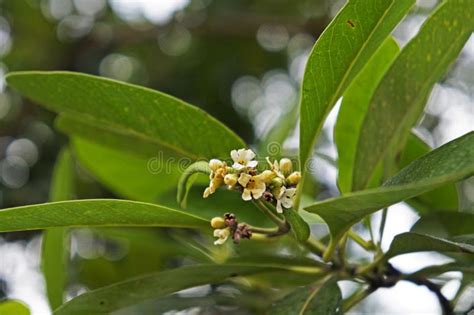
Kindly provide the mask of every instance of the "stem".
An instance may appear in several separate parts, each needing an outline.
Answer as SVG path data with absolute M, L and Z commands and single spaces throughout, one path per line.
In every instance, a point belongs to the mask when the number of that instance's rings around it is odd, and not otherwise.
M 321 242 L 317 240 L 312 237 L 310 237 L 305 241 L 304 245 L 312 252 L 321 257 L 326 249 L 326 246 Z
M 379 246 L 381 247 L 383 237 L 385 228 L 387 215 L 388 211 L 388 208 L 384 208 L 382 214 L 382 216 L 379 231 Z
M 280 232 L 279 228 L 269 228 L 257 227 L 249 225 L 248 226 L 249 230 L 254 233 L 264 234 L 269 235 L 274 235 L 279 232 Z
M 343 302 L 343 313 L 345 313 L 364 299 L 373 292 L 372 290 L 368 289 L 362 289 L 352 295 Z
M 450 302 L 441 292 L 441 290 L 439 286 L 429 280 L 424 278 L 408 277 L 405 280 L 413 283 L 419 285 L 423 285 L 436 295 L 436 297 L 437 297 L 443 312 L 443 315 L 453 315 L 454 313 L 453 307 Z
M 370 251 L 374 250 L 374 246 L 372 242 L 364 240 L 362 237 L 352 230 L 349 230 L 347 234 L 350 238 L 363 248 L 368 251 Z
M 258 200 L 253 200 L 253 203 L 271 220 L 277 225 L 280 231 L 284 231 L 286 232 L 290 230 L 286 221 L 282 220 L 274 213 L 269 209 L 267 207 L 260 199 Z

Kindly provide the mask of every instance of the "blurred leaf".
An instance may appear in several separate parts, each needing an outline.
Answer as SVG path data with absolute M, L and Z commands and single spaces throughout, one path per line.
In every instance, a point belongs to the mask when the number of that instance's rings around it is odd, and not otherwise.
M 355 159 L 360 130 L 370 102 L 371 97 L 381 79 L 392 62 L 399 53 L 400 49 L 396 41 L 390 36 L 380 47 L 365 66 L 351 83 L 344 94 L 334 131 L 334 137 L 338 152 L 338 186 L 342 194 L 352 191 L 352 187 Z
M 187 196 L 194 180 L 195 175 L 201 173 L 210 174 L 211 170 L 208 162 L 202 161 L 198 161 L 187 167 L 181 175 L 178 185 L 177 192 L 177 202 L 182 208 L 186 208 L 186 202 Z
M 474 174 L 474 132 L 471 132 L 436 149 L 416 160 L 403 169 L 397 174 L 389 179 L 379 188 L 352 193 L 320 202 L 305 208 L 307 211 L 317 213 L 328 224 L 333 242 L 337 242 L 344 233 L 354 224 L 359 221 L 365 216 L 378 210 L 448 183 L 457 181 Z
M 102 288 L 88 292 L 73 299 L 59 308 L 54 314 L 77 314 L 106 313 L 139 303 L 150 299 L 157 298 L 188 288 L 206 284 L 213 284 L 223 282 L 226 278 L 251 274 L 271 269 L 266 267 L 231 265 L 197 265 L 193 266 L 188 266 L 138 277 Z
M 430 276 L 439 275 L 448 272 L 456 271 L 465 273 L 472 274 L 474 275 L 474 265 L 471 264 L 469 265 L 462 264 L 454 262 L 452 263 L 445 264 L 439 265 L 429 266 L 422 269 L 414 273 L 415 276 Z
M 4 209 L 0 210 L 0 232 L 18 231 L 25 230 L 34 230 L 55 227 L 71 227 L 94 226 L 98 227 L 117 226 L 148 226 L 207 229 L 210 223 L 206 220 L 196 216 L 176 210 L 165 207 L 152 204 L 122 200 L 104 199 L 98 199 L 96 200 L 81 200 L 57 202 Z
M 147 202 L 156 202 L 167 205 L 170 200 L 175 200 L 174 190 L 179 178 L 179 174 L 178 167 L 175 161 L 164 162 L 164 156 L 159 154 L 148 159 L 125 152 L 114 149 L 80 138 L 73 138 L 72 145 L 75 154 L 81 165 L 91 172 L 97 180 L 119 196 L 125 198 Z
M 45 231 L 42 240 L 42 247 L 41 264 L 42 270 L 45 280 L 47 294 L 50 305 L 53 310 L 60 306 L 63 302 L 64 292 L 67 277 L 66 266 L 69 254 L 69 242 L 67 230 L 64 228 L 53 228 Z M 50 201 L 60 201 L 73 199 L 74 195 L 74 163 L 68 149 L 63 149 L 60 153 L 54 169 L 50 197 Z
M 378 86 L 372 98 L 364 120 L 357 149 L 354 168 L 353 189 L 358 190 L 364 188 L 374 172 L 377 165 L 391 148 L 396 148 L 404 144 L 412 126 L 415 124 L 423 110 L 424 106 L 434 84 L 439 80 L 459 54 L 465 43 L 469 38 L 474 28 L 474 16 L 471 0 L 445 0 L 427 20 L 417 35 L 402 51 L 394 61 Z
M 413 232 L 432 235 L 442 237 L 451 237 L 469 234 L 474 234 L 474 213 L 452 212 L 437 212 L 432 214 L 421 217 L 410 230 Z
M 469 253 L 474 254 L 474 246 L 467 244 L 454 242 L 452 241 L 432 236 L 409 232 L 397 235 L 392 242 L 388 251 L 384 257 L 390 258 L 399 255 L 416 252 L 430 251 L 445 252 L 452 252 Z
M 306 163 L 312 154 L 312 150 L 326 117 L 334 105 L 344 92 L 346 88 L 404 16 L 413 4 L 414 0 L 399 1 L 395 0 L 371 0 L 364 1 L 350 0 L 334 19 L 319 38 L 307 62 L 302 87 L 302 97 L 300 107 L 301 122 L 300 127 L 300 166 L 305 178 Z
M 31 313 L 30 312 L 27 306 L 21 302 L 16 300 L 8 300 L 4 301 L 0 301 L 0 314 L 5 315 L 28 315 Z
M 309 238 L 310 234 L 310 228 L 307 222 L 293 209 L 284 209 L 283 214 L 286 219 L 290 225 L 292 233 L 293 233 L 298 241 L 303 242 L 307 240 Z
M 342 314 L 342 309 L 341 304 L 342 298 L 341 293 L 336 281 L 331 280 L 325 283 L 317 285 L 311 285 L 297 289 L 284 298 L 273 305 L 269 314 L 297 314 L 301 315 L 306 314 L 331 315 L 338 314 Z
M 164 151 L 174 156 L 185 157 L 193 159 L 226 157 L 232 149 L 245 147 L 244 142 L 229 129 L 200 109 L 190 105 L 169 95 L 146 88 L 112 80 L 79 73 L 61 72 L 17 72 L 8 74 L 7 79 L 8 84 L 16 89 L 24 95 L 56 112 L 66 114 L 78 120 L 92 121 L 96 124 L 101 123 L 101 127 L 126 139 L 124 146 L 129 147 L 131 138 L 135 140 L 134 147 L 154 145 L 157 152 Z M 94 134 L 92 140 L 100 141 L 101 133 Z

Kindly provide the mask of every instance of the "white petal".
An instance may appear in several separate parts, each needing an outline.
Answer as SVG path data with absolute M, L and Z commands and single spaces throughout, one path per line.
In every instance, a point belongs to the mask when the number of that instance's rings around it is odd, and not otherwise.
M 213 232 L 213 236 L 216 237 L 220 237 L 221 231 L 221 229 L 215 229 Z
M 238 150 L 232 150 L 230 154 L 232 159 L 234 162 L 238 162 L 239 155 L 237 151 Z
M 242 194 L 242 198 L 244 201 L 248 201 L 252 200 L 252 198 L 250 190 L 246 189 L 245 188 Z
M 220 168 L 223 167 L 223 162 L 217 159 L 211 159 L 209 162 L 209 166 L 212 171 L 215 171 Z
M 224 244 L 227 239 L 227 237 L 225 238 L 221 238 L 217 239 L 214 243 L 214 245 L 220 245 Z
M 255 168 L 258 164 L 258 161 L 257 161 L 253 160 L 255 161 L 250 161 L 247 163 L 247 167 Z
M 280 200 L 277 200 L 277 204 L 276 209 L 278 213 L 283 213 L 283 211 Z
M 244 187 L 246 187 L 249 181 L 252 177 L 251 175 L 244 173 L 242 173 L 239 178 L 238 180 L 239 184 L 243 186 Z
M 283 207 L 287 208 L 287 209 L 292 207 L 293 205 L 293 200 L 287 196 L 284 196 L 281 200 L 281 202 L 283 206 Z
M 247 151 L 246 149 L 246 160 L 249 161 L 254 159 L 256 155 L 255 154 L 252 150 L 248 149 Z
M 257 200 L 258 199 L 260 199 L 265 191 L 266 190 L 252 190 L 252 192 L 253 198 Z
M 282 199 L 284 196 L 286 191 L 286 187 L 282 186 L 280 189 L 280 190 L 278 194 L 278 196 L 276 196 L 278 200 Z
M 245 166 L 236 162 L 236 163 L 233 164 L 232 167 L 237 170 L 239 171 L 245 168 Z
M 293 197 L 294 196 L 296 192 L 296 188 L 288 188 L 290 189 L 286 189 L 286 195 L 290 197 Z
M 203 198 L 205 198 L 209 197 L 209 196 L 211 193 L 209 186 L 208 188 L 206 188 L 203 194 Z

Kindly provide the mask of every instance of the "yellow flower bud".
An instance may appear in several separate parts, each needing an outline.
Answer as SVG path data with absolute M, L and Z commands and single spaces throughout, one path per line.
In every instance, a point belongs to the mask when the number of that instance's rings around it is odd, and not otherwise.
M 287 177 L 287 179 L 286 180 L 288 184 L 288 185 L 293 186 L 297 186 L 301 179 L 301 173 L 297 171 L 292 173 Z
M 221 217 L 213 217 L 211 221 L 211 227 L 215 229 L 221 229 L 226 227 L 225 220 Z
M 260 180 L 269 185 L 276 176 L 275 172 L 268 170 L 266 170 L 261 173 L 261 174 L 254 176 L 257 180 Z
M 226 174 L 224 178 L 224 183 L 230 187 L 234 187 L 237 184 L 238 178 L 237 174 Z
M 287 158 L 282 158 L 280 161 L 279 166 L 280 170 L 285 177 L 289 175 L 292 171 L 293 166 L 291 160 Z
M 209 166 L 211 170 L 215 172 L 215 171 L 224 166 L 224 163 L 221 161 L 217 159 L 211 159 L 209 162 Z

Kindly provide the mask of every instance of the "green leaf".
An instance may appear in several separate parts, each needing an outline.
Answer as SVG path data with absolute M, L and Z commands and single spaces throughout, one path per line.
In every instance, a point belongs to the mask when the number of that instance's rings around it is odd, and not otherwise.
M 474 132 L 471 132 L 436 149 L 416 160 L 403 169 L 397 174 L 389 179 L 379 188 L 352 193 L 339 197 L 326 200 L 305 208 L 308 211 L 318 214 L 328 224 L 333 242 L 337 242 L 347 230 L 365 216 L 383 208 L 441 186 L 445 184 L 458 181 L 474 173 Z
M 312 154 L 312 150 L 326 117 L 336 102 L 342 95 L 345 89 L 367 62 L 407 12 L 413 4 L 414 0 L 399 1 L 395 0 L 350 0 L 320 36 L 310 55 L 305 71 L 302 87 L 302 97 L 300 105 L 301 122 L 300 127 L 300 162 L 304 180 L 305 174 L 305 167 Z
M 297 314 L 301 315 L 306 314 L 331 315 L 338 314 L 342 314 L 342 309 L 341 304 L 342 298 L 341 293 L 336 281 L 331 280 L 319 285 L 312 285 L 296 289 L 284 298 L 281 300 L 276 302 L 271 309 L 270 314 L 286 314 Z
M 5 315 L 29 315 L 30 313 L 29 309 L 22 303 L 18 301 L 14 300 L 6 300 L 8 301 L 4 301 L 0 302 L 0 314 Z
M 399 255 L 416 252 L 430 251 L 447 252 L 452 252 L 469 253 L 474 254 L 474 245 L 459 243 L 437 237 L 416 233 L 408 232 L 397 235 L 392 242 L 388 251 L 385 255 L 386 259 Z
M 434 84 L 439 80 L 459 54 L 465 43 L 469 38 L 474 28 L 474 16 L 472 0 L 445 0 L 427 20 L 417 35 L 402 51 L 393 63 L 378 86 L 371 100 L 361 131 L 355 160 L 353 189 L 358 190 L 364 188 L 374 172 L 377 165 L 385 156 L 389 149 L 399 147 L 403 145 L 412 127 L 418 119 Z
M 459 206 L 457 190 L 455 184 L 449 184 L 420 195 L 412 199 L 407 201 L 409 205 L 416 209 L 420 213 L 426 213 L 432 211 L 437 211 L 450 210 L 457 211 Z M 431 147 L 428 145 L 416 135 L 412 133 L 409 136 L 406 144 L 400 155 L 400 159 L 396 166 L 400 169 L 406 166 L 418 158 L 431 151 Z
M 52 309 L 55 309 L 63 303 L 64 291 L 67 277 L 66 268 L 66 264 L 69 254 L 68 234 L 65 228 L 53 228 L 45 231 L 43 235 L 42 244 L 41 266 L 45 281 L 48 299 Z M 68 149 L 63 149 L 60 153 L 54 169 L 50 197 L 50 201 L 60 201 L 72 199 L 74 192 L 74 163 Z
M 442 274 L 448 272 L 455 271 L 462 272 L 466 274 L 470 274 L 474 275 L 474 265 L 470 264 L 471 265 L 456 263 L 458 262 L 455 262 L 451 263 L 440 265 L 429 266 L 422 269 L 418 271 L 413 274 L 415 277 L 418 276 L 434 276 Z
M 284 209 L 284 210 L 283 214 L 286 219 L 290 225 L 292 233 L 293 233 L 298 241 L 306 241 L 310 236 L 310 228 L 308 224 L 295 210 L 291 209 Z
M 174 191 L 180 175 L 176 163 L 169 161 L 169 163 L 164 162 L 164 156 L 159 154 L 153 157 L 145 158 L 111 148 L 80 138 L 72 138 L 72 147 L 77 158 L 81 165 L 91 172 L 98 181 L 120 197 L 124 198 L 153 203 L 156 202 L 167 205 L 169 200 L 175 200 Z
M 361 127 L 370 102 L 370 98 L 388 68 L 398 54 L 400 49 L 396 41 L 390 36 L 382 45 L 372 57 L 367 64 L 359 73 L 349 86 L 344 94 L 334 131 L 334 137 L 338 152 L 338 187 L 343 194 L 352 191 L 352 185 L 356 152 Z
M 193 177 L 199 173 L 210 174 L 211 170 L 208 163 L 203 161 L 198 161 L 189 166 L 182 174 L 178 183 L 177 200 L 178 204 L 183 208 L 186 208 L 186 199 L 193 182 L 194 182 Z
M 246 275 L 271 269 L 266 267 L 233 265 L 196 265 L 194 266 L 187 266 L 134 278 L 126 281 L 121 282 L 83 294 L 77 297 L 65 304 L 56 311 L 55 314 L 88 314 L 107 313 L 154 298 L 158 298 L 169 294 L 178 291 L 192 287 L 207 284 L 213 284 L 224 282 L 227 278 Z
M 6 79 L 9 85 L 16 89 L 25 96 L 43 105 L 50 110 L 73 117 L 77 120 L 92 121 L 111 132 L 127 138 L 126 144 L 130 144 L 130 139 L 134 139 L 137 146 L 141 143 L 153 144 L 156 148 L 156 152 L 163 151 L 167 152 L 174 156 L 183 156 L 193 159 L 226 157 L 232 149 L 240 148 L 245 146 L 244 142 L 234 133 L 222 124 L 202 110 L 173 97 L 150 89 L 108 79 L 84 74 L 67 72 L 15 72 L 8 74 Z
M 452 212 L 436 212 L 436 213 L 424 216 L 419 219 L 411 229 L 412 232 L 433 235 L 441 237 L 451 237 L 469 234 L 474 234 L 474 213 Z
M 76 227 L 91 226 L 100 227 L 123 226 L 150 226 L 165 227 L 209 229 L 209 222 L 199 217 L 183 212 L 165 207 L 152 204 L 122 200 L 104 199 L 99 199 L 95 200 L 83 200 L 56 202 L 50 203 L 17 207 L 0 210 L 0 232 L 4 232 L 42 229 L 56 227 Z

